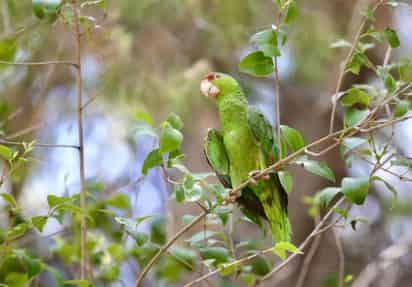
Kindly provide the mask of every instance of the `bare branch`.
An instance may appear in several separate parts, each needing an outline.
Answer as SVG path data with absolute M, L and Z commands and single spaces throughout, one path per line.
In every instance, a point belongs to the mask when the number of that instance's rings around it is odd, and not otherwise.
M 83 128 L 82 97 L 81 55 L 81 39 L 79 7 L 80 3 L 76 0 L 73 4 L 74 24 L 74 31 L 76 58 L 76 62 L 74 66 L 76 67 L 76 90 L 77 98 L 76 102 L 77 110 L 77 125 L 78 129 L 79 151 L 79 162 L 80 184 L 80 207 L 82 211 L 81 220 L 81 258 L 81 279 L 86 279 L 87 269 L 87 224 L 85 210 L 86 212 L 86 201 L 85 178 L 84 142 Z
M 304 286 L 305 280 L 309 271 L 312 260 L 318 249 L 322 238 L 322 234 L 318 234 L 311 245 L 309 252 L 307 253 L 303 262 L 302 268 L 296 284 L 296 287 L 300 287 Z M 320 220 L 320 218 L 318 214 L 315 219 L 315 226 L 319 224 Z
M 51 61 L 31 62 L 16 62 L 4 61 L 0 61 L 0 64 L 18 66 L 38 66 L 57 65 L 68 65 L 77 68 L 78 64 L 70 61 L 58 60 L 53 60 L 55 61 Z
M 341 241 L 337 232 L 335 229 L 332 229 L 332 230 L 335 240 L 338 253 L 339 265 L 339 270 L 338 285 L 339 287 L 343 287 L 344 285 L 345 260 L 343 247 Z

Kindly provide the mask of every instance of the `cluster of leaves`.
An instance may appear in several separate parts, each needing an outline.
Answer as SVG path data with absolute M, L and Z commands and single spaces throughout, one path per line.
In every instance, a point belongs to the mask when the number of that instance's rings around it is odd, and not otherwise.
M 359 40 L 353 50 L 350 60 L 345 67 L 345 71 L 358 75 L 362 68 L 367 68 L 373 71 L 381 82 L 383 86 L 361 85 L 357 85 L 336 95 L 336 98 L 345 110 L 344 121 L 345 126 L 352 127 L 357 125 L 370 115 L 370 106 L 391 97 L 395 98 L 389 103 L 393 109 L 393 116 L 397 118 L 404 116 L 408 110 L 412 108 L 412 104 L 407 94 L 402 92 L 402 88 L 412 81 L 411 72 L 412 63 L 410 59 L 402 59 L 396 63 L 385 63 L 382 65 L 376 65 L 368 58 L 368 51 L 378 45 L 385 45 L 391 49 L 397 49 L 400 45 L 400 41 L 396 32 L 391 27 L 387 27 L 382 31 L 377 30 L 374 24 L 376 20 L 372 9 L 370 8 L 364 13 L 369 25 L 367 31 L 360 35 Z M 352 48 L 352 44 L 341 38 L 331 46 L 335 48 Z M 396 6 L 393 2 L 388 2 L 387 5 Z
M 293 0 L 291 1 L 277 0 L 279 23 L 266 30 L 260 31 L 253 35 L 251 39 L 256 46 L 257 50 L 247 55 L 240 61 L 239 66 L 240 71 L 258 77 L 265 77 L 272 74 L 275 68 L 273 62 L 275 58 L 281 56 L 280 46 L 284 46 L 287 41 L 287 34 L 284 28 L 288 24 L 297 16 L 298 12 L 296 2 Z
M 4 145 L 0 144 L 0 158 L 7 162 L 8 168 L 8 174 L 13 180 L 18 181 L 20 173 L 25 164 L 26 164 L 32 160 L 29 155 L 33 147 L 34 142 L 29 143 L 22 143 L 21 149 L 12 149 Z M 2 181 L 0 179 L 0 184 Z

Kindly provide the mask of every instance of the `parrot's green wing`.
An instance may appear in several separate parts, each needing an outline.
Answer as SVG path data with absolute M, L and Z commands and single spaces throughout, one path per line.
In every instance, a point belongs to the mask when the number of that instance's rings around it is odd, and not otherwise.
M 273 129 L 271 125 L 259 109 L 254 106 L 249 106 L 248 111 L 248 124 L 251 131 L 255 139 L 260 145 L 262 149 L 265 159 L 266 165 L 270 165 L 274 163 L 278 160 L 278 150 L 273 133 Z
M 225 188 L 233 188 L 229 174 L 230 168 L 230 164 L 223 141 L 223 138 L 219 131 L 213 129 L 209 129 L 204 145 L 204 154 L 209 164 L 216 174 L 219 180 Z M 249 187 L 245 187 L 242 191 L 242 195 L 237 200 L 239 204 L 245 207 L 242 211 L 252 221 L 261 226 L 260 217 L 266 218 L 262 205 L 258 198 Z
M 271 125 L 259 109 L 253 106 L 248 106 L 248 121 L 249 127 L 255 139 L 260 145 L 263 152 L 264 159 L 265 163 L 265 167 L 274 164 L 278 159 L 278 151 L 274 136 L 273 135 L 273 129 Z M 275 174 L 270 176 L 274 181 L 279 191 L 281 203 L 283 208 L 287 211 L 287 207 L 288 201 L 287 194 L 280 182 L 278 175 Z
M 209 164 L 216 174 L 222 184 L 226 188 L 232 188 L 232 186 L 229 175 L 229 170 L 230 168 L 229 161 L 223 142 L 223 138 L 221 134 L 217 130 L 213 129 L 209 129 L 207 136 L 204 143 L 204 153 L 207 160 Z

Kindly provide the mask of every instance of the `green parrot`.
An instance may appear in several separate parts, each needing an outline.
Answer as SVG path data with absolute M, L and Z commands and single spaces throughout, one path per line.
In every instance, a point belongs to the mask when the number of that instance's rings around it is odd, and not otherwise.
M 215 172 L 222 183 L 226 188 L 234 188 L 252 176 L 255 172 L 275 163 L 278 157 L 278 151 L 274 136 L 272 127 L 266 118 L 256 107 L 250 106 L 238 82 L 229 75 L 221 73 L 208 73 L 201 82 L 201 91 L 205 96 L 214 100 L 217 106 L 222 130 L 221 132 L 211 128 L 205 140 L 204 151 L 209 164 Z M 253 220 L 256 224 L 261 224 L 260 218 L 267 220 L 274 243 L 275 242 L 290 241 L 291 231 L 287 211 L 287 194 L 281 184 L 277 174 L 273 173 L 268 176 L 248 185 L 241 193 L 237 200 L 246 216 Z

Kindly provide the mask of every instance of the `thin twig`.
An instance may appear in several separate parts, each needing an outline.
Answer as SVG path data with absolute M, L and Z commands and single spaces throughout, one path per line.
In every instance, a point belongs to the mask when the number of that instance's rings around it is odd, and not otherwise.
M 276 97 L 276 102 L 275 100 L 276 106 L 276 126 L 277 142 L 279 151 L 279 155 L 278 157 L 281 161 L 282 157 L 282 149 L 281 138 L 280 117 L 280 81 L 278 67 L 278 62 L 277 57 L 273 57 L 274 71 L 275 76 L 274 77 L 275 81 Z
M 96 100 L 98 96 L 98 94 L 95 95 L 91 97 L 83 104 L 82 109 L 83 110 L 85 110 L 87 106 L 88 106 Z
M 79 1 L 75 0 L 73 5 L 74 19 L 74 34 L 76 46 L 75 51 L 76 49 L 76 87 L 77 99 L 76 103 L 77 109 L 77 125 L 78 129 L 79 151 L 79 162 L 80 184 L 80 207 L 82 211 L 81 220 L 81 274 L 80 279 L 86 279 L 87 269 L 87 235 L 86 206 L 85 174 L 84 145 L 83 125 L 82 102 L 82 93 L 81 60 L 81 41 Z
M 338 253 L 339 265 L 339 272 L 338 283 L 338 287 L 343 287 L 344 285 L 344 280 L 345 264 L 345 260 L 343 247 L 341 241 L 337 232 L 335 229 L 332 229 L 332 230 L 335 240 Z
M 31 62 L 20 62 L 4 61 L 0 61 L 0 64 L 16 66 L 39 66 L 58 65 L 68 65 L 77 68 L 78 64 L 70 61 L 56 60 L 55 61 L 51 61 Z
M 203 211 L 202 213 L 193 219 L 190 223 L 186 225 L 181 229 L 164 245 L 160 248 L 156 255 L 152 258 L 139 275 L 135 283 L 135 287 L 140 287 L 143 282 L 143 280 L 145 276 L 161 257 L 169 248 L 171 246 L 185 233 L 191 228 L 203 219 L 208 213 L 208 212 Z
M 31 126 L 27 127 L 12 134 L 7 136 L 6 137 L 7 140 L 12 140 L 17 138 L 31 133 L 37 130 L 38 130 L 44 126 L 44 124 L 42 123 L 38 123 Z
M 305 280 L 306 278 L 311 265 L 312 260 L 318 249 L 322 238 L 322 234 L 318 234 L 311 245 L 310 249 L 306 255 L 304 260 L 303 262 L 302 269 L 298 278 L 296 285 L 296 287 L 300 287 L 304 286 Z M 315 219 L 315 226 L 319 224 L 320 220 L 320 218 L 318 214 Z

